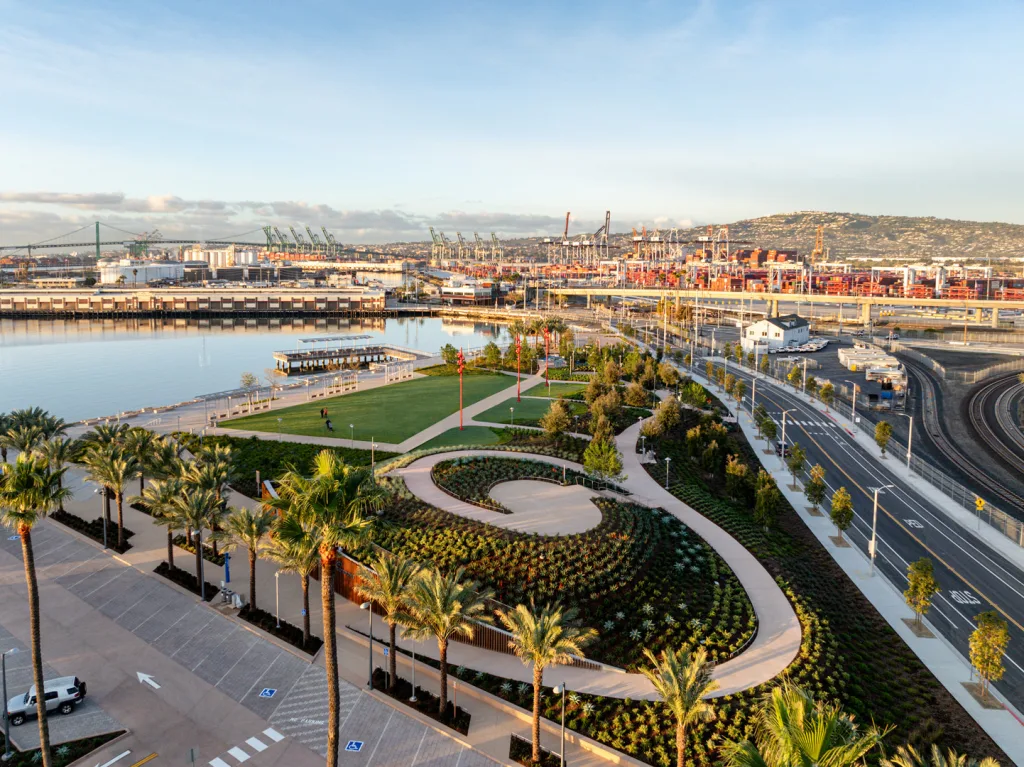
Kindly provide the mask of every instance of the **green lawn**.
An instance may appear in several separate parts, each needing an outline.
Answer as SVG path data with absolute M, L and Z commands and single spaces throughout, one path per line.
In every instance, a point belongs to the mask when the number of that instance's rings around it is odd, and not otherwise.
M 585 390 L 588 384 L 583 383 L 553 383 L 548 387 L 542 384 L 533 387 L 527 391 L 523 392 L 523 396 L 546 397 L 557 398 L 561 396 L 571 396 Z
M 459 400 L 459 377 L 433 376 L 385 386 L 222 422 L 222 427 L 271 433 L 278 432 L 310 436 L 328 436 L 324 421 L 318 413 L 325 406 L 335 429 L 331 436 L 348 440 L 352 433 L 349 424 L 354 424 L 354 435 L 357 440 L 373 439 L 379 442 L 398 443 L 458 410 Z M 464 378 L 464 405 L 471 404 L 509 387 L 509 377 L 501 375 L 479 375 Z
M 474 418 L 479 421 L 507 424 L 512 423 L 512 415 L 508 409 L 514 406 L 514 424 L 519 425 L 535 425 L 538 420 L 546 414 L 552 404 L 549 399 L 528 398 L 518 402 L 512 397 L 502 403 L 483 412 Z M 569 402 L 571 412 L 582 413 L 586 411 L 585 405 Z
M 454 428 L 443 433 L 416 448 L 417 450 L 444 447 L 487 445 L 500 444 L 502 440 L 498 433 L 490 427 L 480 426 L 468 426 L 463 430 Z

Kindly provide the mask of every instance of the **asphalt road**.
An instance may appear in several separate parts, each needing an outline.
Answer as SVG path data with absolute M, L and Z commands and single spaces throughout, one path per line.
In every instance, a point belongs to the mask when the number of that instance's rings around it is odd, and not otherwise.
M 1024 572 L 962 528 L 927 499 L 907 487 L 884 465 L 853 439 L 842 426 L 794 395 L 793 391 L 759 377 L 755 402 L 764 406 L 781 430 L 782 410 L 787 410 L 786 442 L 799 444 L 807 451 L 808 465 L 820 464 L 825 470 L 829 493 L 844 485 L 854 498 L 855 521 L 846 534 L 851 543 L 867 552 L 871 533 L 874 487 L 893 485 L 879 495 L 877 531 L 879 542 L 875 566 L 902 591 L 907 586 L 906 571 L 909 563 L 925 556 L 934 561 L 936 578 L 944 590 L 937 596 L 928 618 L 966 658 L 969 654 L 968 638 L 975 627 L 973 618 L 979 613 L 993 608 L 1009 622 L 1011 639 L 1006 656 L 1006 674 L 996 686 L 1017 708 L 1024 708 Z M 744 404 L 749 408 L 750 370 L 730 366 L 728 371 L 746 380 L 748 393 Z M 886 460 L 896 462 L 901 458 L 890 455 Z

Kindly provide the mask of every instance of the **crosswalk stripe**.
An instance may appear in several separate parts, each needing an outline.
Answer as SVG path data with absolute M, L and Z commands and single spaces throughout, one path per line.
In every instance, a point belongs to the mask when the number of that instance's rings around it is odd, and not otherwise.
M 266 728 L 263 732 L 266 736 L 275 742 L 279 742 L 284 739 L 283 735 L 273 728 Z
M 246 743 L 258 753 L 265 750 L 269 747 L 256 737 L 252 737 L 248 739 L 247 738 Z
M 229 748 L 228 753 L 236 759 L 239 763 L 243 763 L 250 758 L 249 754 L 240 748 L 238 747 L 234 747 L 230 749 Z
M 209 764 L 213 767 L 229 767 L 228 764 L 218 757 L 210 761 Z

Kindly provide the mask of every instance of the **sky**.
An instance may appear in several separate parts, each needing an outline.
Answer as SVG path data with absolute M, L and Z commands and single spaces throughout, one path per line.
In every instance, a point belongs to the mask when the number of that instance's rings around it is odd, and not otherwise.
M 510 237 L 561 232 L 566 211 L 573 212 L 569 232 L 594 231 L 611 209 L 613 230 L 727 222 L 780 212 L 821 210 L 1024 223 L 1024 5 L 1019 0 L 970 2 L 776 1 L 487 2 L 135 1 L 0 0 L 0 244 L 35 242 L 99 220 L 129 230 L 214 238 L 246 232 L 265 224 L 325 226 L 348 243 L 428 239 L 427 228 Z

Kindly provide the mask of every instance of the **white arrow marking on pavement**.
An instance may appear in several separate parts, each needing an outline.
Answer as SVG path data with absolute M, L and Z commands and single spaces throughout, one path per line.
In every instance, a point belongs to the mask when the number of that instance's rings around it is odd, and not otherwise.
M 96 767 L 109 767 L 122 759 L 130 754 L 131 750 L 127 750 L 105 763 L 101 765 L 97 763 Z
M 160 689 L 161 686 L 149 675 L 142 672 L 137 672 L 137 676 L 140 683 L 145 683 L 149 685 L 155 689 Z

